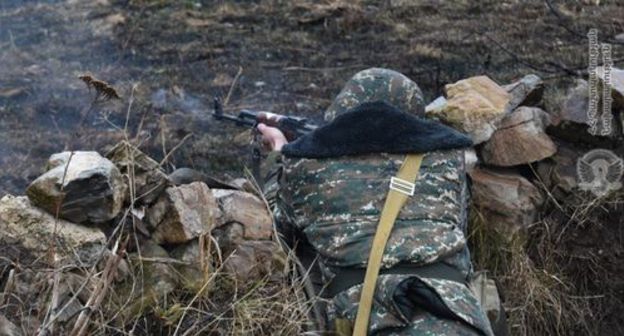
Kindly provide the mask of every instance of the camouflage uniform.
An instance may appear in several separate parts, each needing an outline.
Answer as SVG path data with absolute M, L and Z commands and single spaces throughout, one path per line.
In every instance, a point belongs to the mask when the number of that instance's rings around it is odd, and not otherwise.
M 428 277 L 409 271 L 392 272 L 400 266 L 410 265 L 415 271 L 418 267 L 442 263 L 461 275 L 461 279 L 468 279 L 472 271 L 465 238 L 468 193 L 465 172 L 463 150 L 449 150 L 427 153 L 422 164 L 414 195 L 406 203 L 396 221 L 384 253 L 381 274 L 377 283 L 368 334 L 374 335 L 492 335 L 487 318 L 465 283 L 437 277 Z M 372 154 L 327 159 L 306 159 L 284 158 L 280 170 L 276 170 L 269 180 L 267 192 L 283 231 L 293 230 L 319 257 L 318 262 L 324 283 L 334 282 L 339 284 L 344 270 L 365 268 L 383 204 L 388 190 L 389 177 L 395 175 L 405 155 Z M 383 100 L 405 111 L 422 116 L 424 112 L 422 94 L 417 85 L 406 77 L 394 71 L 374 68 L 360 72 L 351 79 L 324 115 L 327 121 L 365 101 Z M 354 321 L 360 296 L 361 284 L 356 284 L 332 294 L 327 310 L 329 322 L 339 318 Z M 432 294 L 425 301 L 432 301 L 433 310 L 418 304 L 416 289 Z

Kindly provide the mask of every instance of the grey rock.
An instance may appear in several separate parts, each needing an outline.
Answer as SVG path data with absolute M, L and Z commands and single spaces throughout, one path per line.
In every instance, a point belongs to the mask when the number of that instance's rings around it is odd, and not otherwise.
M 481 152 L 485 163 L 498 166 L 512 166 L 534 162 L 551 156 L 556 152 L 557 148 L 555 144 L 544 131 L 546 126 L 550 123 L 549 116 L 546 112 L 538 108 L 522 106 L 503 119 L 498 129 L 494 133 L 491 138 L 483 147 Z
M 152 207 L 147 211 L 146 218 L 152 229 L 152 239 L 158 243 L 177 244 L 189 241 L 211 231 L 214 227 L 216 218 L 220 217 L 219 210 L 216 200 L 211 191 L 204 182 L 192 182 L 194 183 L 173 187 L 168 187 Z
M 507 107 L 508 113 L 520 106 L 536 106 L 541 102 L 544 90 L 544 84 L 540 77 L 533 74 L 529 74 L 517 81 L 504 87 L 511 95 L 511 99 Z
M 464 152 L 465 161 L 466 171 L 469 172 L 471 171 L 478 165 L 479 161 L 477 154 L 474 148 L 467 148 Z
M 131 275 L 130 267 L 125 259 L 121 258 L 113 253 L 113 252 L 109 250 L 105 250 L 103 256 L 98 263 L 97 266 L 98 271 L 103 271 L 111 258 L 120 258 L 117 260 L 111 260 L 117 264 L 117 269 L 112 275 L 114 281 L 119 282 L 123 281 Z
M 143 282 L 146 287 L 143 291 L 151 293 L 157 293 L 162 296 L 175 290 L 179 283 L 179 279 L 173 266 L 169 253 L 163 248 L 154 242 L 149 240 L 142 243 L 140 247 L 140 253 L 130 254 L 130 258 L 134 263 L 137 268 L 140 262 L 144 268 Z
M 552 135 L 563 140 L 573 143 L 580 143 L 597 147 L 612 147 L 617 138 L 617 132 L 612 131 L 610 135 L 605 136 L 601 136 L 590 133 L 590 121 L 588 116 L 589 98 L 589 85 L 587 81 L 581 79 L 577 79 L 574 85 L 565 91 L 563 100 L 554 113 L 551 114 L 552 125 L 548 127 L 547 132 Z
M 172 183 L 176 186 L 193 183 L 194 182 L 205 182 L 207 177 L 205 174 L 193 169 L 187 168 L 179 168 L 172 173 L 168 176 Z
M 255 189 L 253 185 L 248 179 L 244 178 L 237 178 L 229 181 L 228 184 L 234 187 L 239 190 L 253 193 L 254 191 L 255 193 Z
M 232 189 L 238 189 L 229 183 L 225 182 L 213 177 L 207 175 L 199 171 L 189 168 L 179 168 L 169 175 L 169 179 L 171 180 L 173 184 L 177 186 L 185 184 L 189 184 L 195 182 L 202 182 L 206 184 L 209 188 Z
M 574 86 L 572 87 L 566 92 L 566 96 L 559 112 L 553 120 L 553 124 L 557 125 L 563 122 L 572 122 L 582 124 L 587 124 L 588 120 L 587 112 L 588 108 L 588 91 L 589 89 L 587 80 L 577 79 Z
M 443 110 L 447 103 L 447 99 L 445 98 L 446 97 L 440 96 L 430 103 L 425 107 L 425 113 L 435 115 L 439 114 Z
M 68 272 L 60 274 L 61 278 L 59 285 L 58 291 L 59 299 L 59 307 L 66 307 L 58 317 L 58 321 L 62 323 L 66 323 L 77 318 L 79 313 L 88 301 L 90 296 L 96 288 L 99 279 Z
M 256 281 L 266 276 L 278 276 L 283 275 L 287 257 L 279 244 L 271 240 L 245 240 L 245 229 L 242 224 L 235 222 L 231 222 L 213 230 L 213 234 L 221 248 L 224 258 L 223 270 L 233 276 L 239 281 L 248 281 L 252 280 Z
M 125 200 L 127 187 L 118 168 L 113 163 L 96 152 L 65 152 L 52 155 L 48 162 L 49 170 L 30 184 L 26 192 L 32 202 L 52 214 L 58 213 L 59 217 L 77 223 L 89 222 L 100 223 L 113 219 L 119 212 Z
M 167 176 L 163 171 L 158 163 L 134 146 L 125 141 L 119 143 L 106 154 L 106 157 L 112 161 L 126 178 L 130 190 L 130 194 L 134 197 L 136 202 L 140 204 L 152 204 L 170 183 L 167 178 Z
M 610 86 L 612 95 L 613 103 L 614 108 L 624 109 L 624 70 L 613 67 L 610 72 L 610 79 L 611 83 Z M 605 76 L 604 67 L 597 67 L 596 70 L 597 77 L 599 78 L 601 85 L 605 86 Z
M 242 241 L 236 248 L 225 260 L 223 266 L 224 271 L 235 277 L 238 281 L 243 282 L 254 280 L 259 280 L 263 277 L 268 276 L 278 276 L 285 271 L 286 261 L 286 255 L 275 241 L 264 240 L 260 241 Z
M 488 223 L 495 225 L 502 232 L 512 234 L 524 230 L 536 221 L 539 207 L 543 204 L 544 199 L 537 187 L 523 177 L 510 171 L 494 170 L 481 168 L 473 170 L 470 174 L 473 183 L 472 188 L 473 202 Z
M 171 256 L 182 263 L 174 265 L 175 268 L 180 275 L 182 286 L 190 291 L 195 293 L 204 288 L 210 276 L 213 272 L 213 265 L 212 254 L 217 247 L 206 236 L 206 240 L 202 240 L 200 245 L 200 239 L 195 239 L 187 243 L 179 245 L 171 251 Z
M 15 324 L 8 320 L 4 315 L 0 314 L 0 336 L 21 336 L 22 334 Z
M 556 198 L 561 199 L 566 195 L 578 188 L 577 160 L 584 154 L 583 150 L 564 144 L 560 144 L 557 153 L 548 159 L 538 162 L 536 172 L 540 180 L 544 185 Z
M 244 236 L 245 231 L 244 226 L 240 223 L 235 222 L 231 222 L 218 227 L 213 230 L 212 234 L 215 238 L 219 246 L 224 254 L 229 254 L 245 239 Z
M 25 196 L 17 197 L 6 195 L 0 201 L 0 244 L 14 244 L 25 250 L 31 255 L 42 260 L 47 260 L 52 245 L 56 236 L 56 251 L 59 257 L 68 262 L 86 265 L 94 265 L 100 258 L 106 247 L 106 238 L 103 232 L 96 228 L 79 225 L 60 219 L 56 219 L 48 213 L 35 206 Z
M 222 215 L 218 220 L 218 225 L 221 225 L 232 222 L 236 222 L 242 224 L 244 228 L 244 239 L 257 240 L 270 239 L 273 234 L 273 223 L 272 216 L 264 202 L 260 198 L 253 194 L 236 190 L 212 189 L 213 193 L 219 204 Z
M 174 266 L 177 261 L 169 256 L 166 250 L 151 240 L 143 241 L 138 252 L 130 254 L 128 258 L 130 263 L 133 268 L 133 274 L 142 276 L 135 279 L 129 279 L 122 284 L 116 287 L 117 297 L 112 309 L 120 309 L 119 313 L 124 318 L 132 318 L 144 312 L 146 308 L 162 304 L 162 300 L 178 288 L 180 281 L 178 274 Z
M 501 310 L 502 306 L 501 297 L 494 279 L 488 276 L 487 271 L 479 271 L 474 274 L 469 284 L 471 291 L 476 294 L 475 296 L 483 310 L 486 314 L 492 325 L 497 325 L 505 312 Z

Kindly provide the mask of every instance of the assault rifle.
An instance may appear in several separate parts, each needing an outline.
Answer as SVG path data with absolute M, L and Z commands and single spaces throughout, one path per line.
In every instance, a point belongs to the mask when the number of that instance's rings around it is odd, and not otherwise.
M 276 114 L 264 111 L 257 111 L 245 109 L 241 110 L 236 116 L 224 113 L 220 99 L 214 98 L 214 108 L 213 117 L 218 120 L 224 120 L 233 122 L 237 125 L 255 127 L 260 123 L 264 123 L 268 126 L 279 128 L 286 137 L 289 142 L 303 135 L 315 130 L 317 126 L 308 122 L 307 118 Z
M 257 140 L 258 134 L 256 127 L 259 123 L 263 123 L 269 126 L 277 128 L 284 134 L 288 141 L 292 141 L 301 136 L 315 130 L 318 126 L 308 122 L 307 118 L 276 114 L 269 112 L 244 109 L 239 112 L 238 115 L 224 114 L 222 105 L 219 99 L 215 97 L 214 106 L 213 117 L 217 120 L 227 121 L 232 122 L 239 126 L 252 127 L 254 134 L 254 145 L 252 148 L 252 173 L 258 184 L 262 184 L 260 173 L 261 150 Z

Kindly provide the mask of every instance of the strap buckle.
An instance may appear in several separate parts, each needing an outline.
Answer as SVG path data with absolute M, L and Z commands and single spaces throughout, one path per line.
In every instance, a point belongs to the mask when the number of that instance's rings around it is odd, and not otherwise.
M 393 176 L 390 181 L 390 189 L 391 189 L 409 196 L 413 196 L 415 191 L 415 183 L 410 182 Z

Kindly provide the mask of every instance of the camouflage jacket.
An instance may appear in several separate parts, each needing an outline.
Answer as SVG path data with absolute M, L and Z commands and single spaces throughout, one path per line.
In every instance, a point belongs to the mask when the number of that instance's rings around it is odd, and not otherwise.
M 306 240 L 318 255 L 323 282 L 337 281 L 335 271 L 343 268 L 365 268 L 381 210 L 388 190 L 389 178 L 395 175 L 403 160 L 404 155 L 370 154 L 328 159 L 307 159 L 283 158 L 269 180 L 267 195 L 274 208 L 277 219 L 283 229 L 295 231 Z M 472 270 L 465 239 L 467 193 L 463 149 L 428 152 L 421 166 L 414 196 L 409 199 L 399 215 L 385 249 L 382 268 L 389 269 L 400 264 L 410 264 L 420 266 L 443 263 L 456 269 L 464 278 L 468 278 Z M 476 299 L 464 283 L 438 278 L 430 278 L 409 274 L 381 274 L 377 284 L 369 328 L 370 335 L 492 335 L 489 323 Z M 362 285 L 355 285 L 338 293 L 331 298 L 328 310 L 329 321 L 343 317 L 354 322 Z

